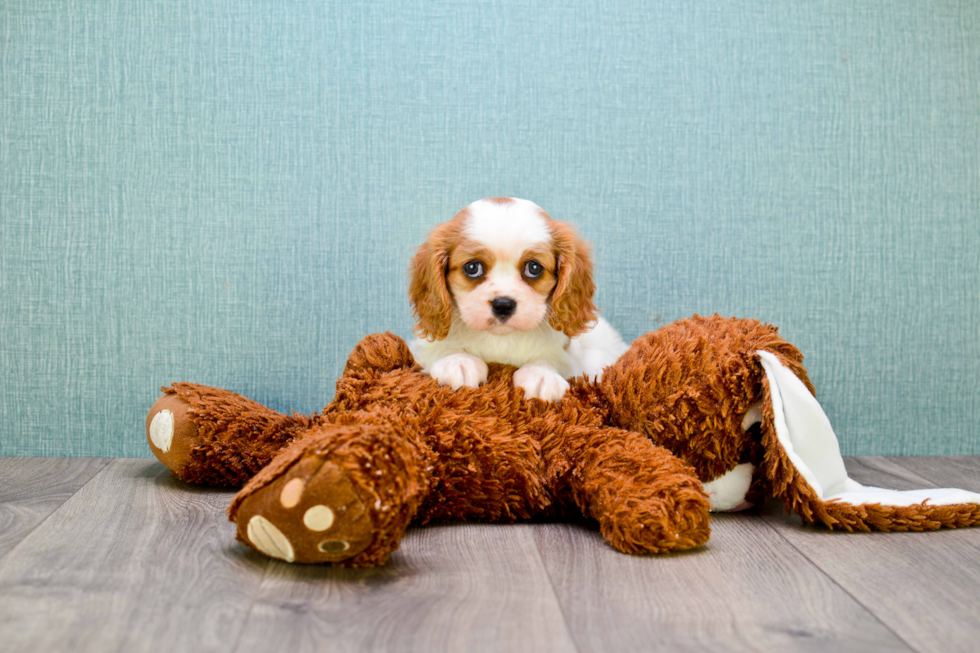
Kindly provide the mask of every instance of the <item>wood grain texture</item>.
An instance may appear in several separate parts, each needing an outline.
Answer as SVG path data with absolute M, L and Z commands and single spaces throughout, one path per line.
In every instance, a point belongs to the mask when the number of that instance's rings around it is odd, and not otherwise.
M 705 547 L 682 554 L 646 557 L 623 555 L 607 546 L 596 531 L 584 526 L 557 524 L 536 530 L 537 543 L 579 650 L 598 651 L 822 651 L 911 650 L 879 622 L 753 514 L 715 515 L 711 538 Z
M 0 559 L 11 550 L 45 519 L 110 462 L 108 458 L 0 458 Z
M 764 519 L 782 537 L 914 649 L 920 652 L 976 651 L 980 639 L 980 565 L 980 529 L 964 529 L 922 533 L 837 533 L 814 527 L 802 527 L 797 519 L 770 514 Z M 943 486 L 980 491 L 980 458 L 889 458 L 869 457 L 845 459 L 849 474 L 862 483 L 897 489 Z
M 952 486 L 975 490 L 980 484 L 980 456 L 923 456 L 921 457 L 898 457 L 885 459 L 907 469 L 915 475 L 916 479 L 920 478 L 927 479 L 937 487 L 945 487 Z
M 237 651 L 267 650 L 312 651 L 328 649 L 332 651 L 474 651 L 543 652 L 576 650 L 535 545 L 534 532 L 543 526 L 531 524 L 505 525 L 457 524 L 411 529 L 388 565 L 380 569 L 352 570 L 273 564 L 266 575 Z
M 631 557 L 609 548 L 589 524 L 450 525 L 411 529 L 389 565 L 381 569 L 351 570 L 285 564 L 265 558 L 233 541 L 233 528 L 223 513 L 232 493 L 179 484 L 156 461 L 78 459 L 35 461 L 0 459 L 0 508 L 23 537 L 0 558 L 0 650 L 65 651 L 372 651 L 755 651 L 967 651 L 980 639 L 975 617 L 980 609 L 980 529 L 917 533 L 846 534 L 803 526 L 771 505 L 758 514 L 717 515 L 711 541 L 701 550 L 669 556 Z M 904 489 L 935 484 L 980 490 L 980 458 L 847 459 L 848 470 L 859 481 Z M 49 509 L 48 515 L 26 533 L 20 525 Z
M 175 481 L 159 462 L 146 460 L 117 460 L 108 465 L 0 561 L 0 641 L 6 651 L 36 651 L 229 651 L 244 622 L 267 561 L 244 558 L 233 540 L 234 528 L 223 515 L 231 493 L 197 489 Z

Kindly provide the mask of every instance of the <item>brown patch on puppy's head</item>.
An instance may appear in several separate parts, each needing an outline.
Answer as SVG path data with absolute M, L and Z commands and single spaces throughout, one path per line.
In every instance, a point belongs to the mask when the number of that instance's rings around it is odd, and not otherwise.
M 512 198 L 508 197 L 493 197 L 487 198 L 483 201 L 498 205 L 505 205 L 514 203 L 516 201 Z

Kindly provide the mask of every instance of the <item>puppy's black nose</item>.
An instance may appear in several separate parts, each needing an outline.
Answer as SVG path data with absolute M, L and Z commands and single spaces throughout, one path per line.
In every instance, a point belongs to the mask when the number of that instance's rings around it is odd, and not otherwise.
M 500 297 L 492 300 L 491 303 L 491 308 L 494 315 L 502 321 L 504 321 L 512 315 L 516 309 L 517 303 L 515 300 L 507 297 Z

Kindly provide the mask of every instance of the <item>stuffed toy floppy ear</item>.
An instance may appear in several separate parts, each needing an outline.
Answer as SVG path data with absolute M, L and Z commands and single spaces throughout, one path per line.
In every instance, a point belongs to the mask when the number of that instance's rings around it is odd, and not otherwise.
M 806 522 L 820 521 L 830 528 L 847 530 L 918 531 L 980 524 L 980 494 L 957 489 L 931 489 L 896 491 L 863 485 L 848 477 L 840 452 L 837 438 L 824 411 L 802 381 L 769 351 L 758 351 L 757 356 L 765 373 L 762 402 L 760 407 L 764 456 L 757 472 L 774 497 L 783 499 L 786 509 L 798 513 Z

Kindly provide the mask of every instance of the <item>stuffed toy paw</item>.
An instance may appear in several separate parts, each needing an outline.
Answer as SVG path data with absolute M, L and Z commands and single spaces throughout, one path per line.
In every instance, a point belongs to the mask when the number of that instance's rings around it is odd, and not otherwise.
M 660 553 L 695 548 L 708 540 L 710 510 L 738 510 L 774 496 L 805 520 L 844 530 L 920 530 L 973 525 L 980 521 L 980 495 L 953 489 L 902 492 L 866 487 L 847 477 L 833 430 L 816 400 L 797 349 L 779 337 L 775 328 L 756 321 L 694 316 L 640 337 L 598 382 L 576 377 L 558 402 L 526 398 L 513 379 L 515 368 L 491 363 L 483 386 L 453 389 L 420 372 L 405 342 L 390 333 L 368 336 L 355 348 L 337 385 L 336 397 L 320 414 L 285 416 L 231 392 L 184 382 L 167 387 L 146 418 L 149 448 L 176 476 L 188 482 L 242 488 L 228 509 L 240 541 L 264 554 L 285 561 L 361 566 L 383 565 L 409 525 L 452 520 L 507 522 L 537 518 L 585 517 L 596 520 L 607 543 L 626 554 Z
M 347 562 L 362 566 L 383 563 L 394 548 L 417 510 L 424 488 L 423 461 L 409 441 L 411 437 L 396 418 L 389 424 L 365 414 L 365 423 L 349 426 L 326 426 L 316 429 L 284 450 L 274 463 L 255 476 L 235 498 L 229 510 L 239 527 L 238 539 L 270 556 L 292 562 Z

